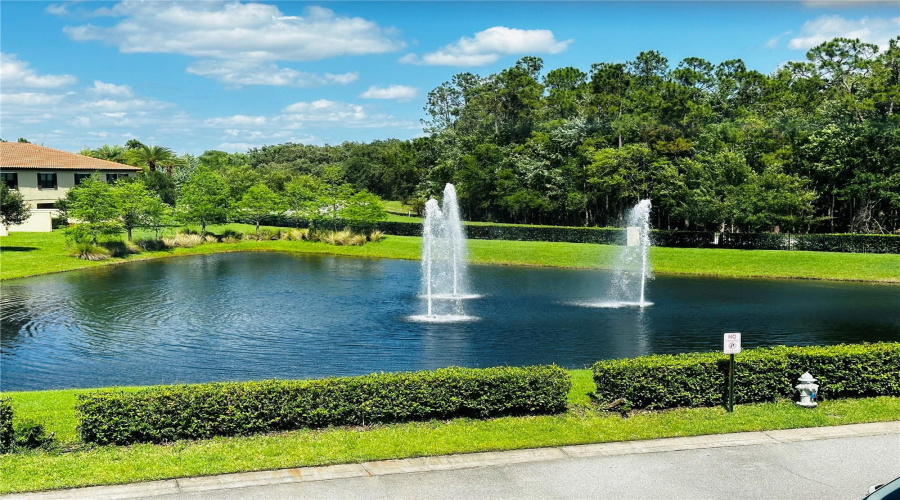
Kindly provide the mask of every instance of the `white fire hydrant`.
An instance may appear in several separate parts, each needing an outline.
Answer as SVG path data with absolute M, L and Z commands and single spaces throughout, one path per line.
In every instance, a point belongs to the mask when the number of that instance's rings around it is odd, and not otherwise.
M 817 404 L 814 400 L 818 391 L 819 385 L 814 383 L 817 380 L 808 372 L 806 372 L 798 379 L 801 383 L 794 387 L 800 392 L 800 401 L 796 402 L 797 405 L 808 408 L 813 408 L 817 406 Z

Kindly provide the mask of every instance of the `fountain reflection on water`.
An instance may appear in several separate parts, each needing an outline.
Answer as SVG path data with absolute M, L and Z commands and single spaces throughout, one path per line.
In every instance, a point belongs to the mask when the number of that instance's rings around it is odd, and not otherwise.
M 478 318 L 466 315 L 463 307 L 465 300 L 480 297 L 468 292 L 466 239 L 459 213 L 456 191 L 452 184 L 447 184 L 444 189 L 443 208 L 432 198 L 426 203 L 425 218 L 423 223 L 422 262 L 423 298 L 426 303 L 426 314 L 411 316 L 410 320 L 424 322 L 452 322 L 471 321 Z
M 645 199 L 636 204 L 627 214 L 626 245 L 621 249 L 614 268 L 614 274 L 604 301 L 580 302 L 576 304 L 585 307 L 610 308 L 634 307 L 643 308 L 654 304 L 646 300 L 646 286 L 648 281 L 653 278 L 651 265 L 649 259 L 649 251 L 651 244 L 649 222 L 650 218 L 651 200 Z

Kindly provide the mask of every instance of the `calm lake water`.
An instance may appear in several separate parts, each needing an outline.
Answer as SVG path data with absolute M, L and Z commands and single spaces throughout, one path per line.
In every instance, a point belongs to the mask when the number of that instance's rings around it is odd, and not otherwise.
M 484 297 L 466 302 L 467 312 L 481 320 L 457 324 L 426 324 L 409 321 L 408 316 L 421 313 L 419 262 L 256 253 L 211 255 L 152 261 L 3 282 L 0 298 L 0 387 L 4 390 L 21 390 L 367 374 L 372 372 L 429 369 L 454 365 L 476 367 L 554 363 L 567 367 L 586 367 L 596 360 L 656 353 L 721 350 L 722 332 L 742 332 L 744 346 L 831 344 L 847 342 L 900 340 L 900 286 L 809 281 L 658 277 L 648 285 L 648 299 L 655 303 L 647 309 L 597 309 L 574 306 L 574 302 L 601 298 L 609 273 L 596 271 L 477 266 L 470 268 L 471 289 Z

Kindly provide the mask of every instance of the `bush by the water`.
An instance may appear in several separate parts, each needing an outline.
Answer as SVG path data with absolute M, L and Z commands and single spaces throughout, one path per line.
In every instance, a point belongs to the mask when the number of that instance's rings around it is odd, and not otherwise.
M 169 248 L 162 239 L 135 239 L 133 243 L 142 250 L 145 251 L 159 251 L 166 250 Z
M 96 246 L 89 243 L 76 243 L 72 252 L 70 255 L 84 260 L 95 261 L 100 261 L 109 259 L 111 256 L 111 252 L 107 249 L 101 246 Z
M 10 398 L 4 397 L 0 399 L 0 453 L 5 453 L 9 451 L 12 445 L 14 436 L 13 423 L 13 410 Z
M 197 246 L 204 243 L 204 238 L 198 234 L 191 234 L 179 233 L 172 237 L 165 237 L 161 239 L 167 247 L 178 247 L 189 248 Z
M 79 403 L 76 407 L 80 422 L 79 433 L 85 442 L 104 444 L 124 444 L 206 438 L 339 425 L 362 425 L 460 417 L 483 418 L 505 415 L 547 414 L 565 411 L 571 381 L 568 372 L 556 366 L 534 366 L 530 367 L 500 367 L 483 369 L 449 368 L 422 372 L 374 374 L 365 376 L 299 381 L 269 381 L 162 386 L 131 392 L 117 390 L 94 392 L 79 396 Z
M 735 356 L 735 403 L 749 403 L 771 401 L 780 398 L 797 398 L 797 378 L 807 370 L 818 379 L 820 396 L 827 399 L 851 397 L 900 396 L 900 343 L 875 343 L 826 346 L 757 348 L 745 350 Z M 650 409 L 723 405 L 727 396 L 728 356 L 720 353 L 693 353 L 673 355 L 656 355 L 635 358 L 599 361 L 592 368 L 597 400 L 609 402 L 622 398 L 633 408 Z

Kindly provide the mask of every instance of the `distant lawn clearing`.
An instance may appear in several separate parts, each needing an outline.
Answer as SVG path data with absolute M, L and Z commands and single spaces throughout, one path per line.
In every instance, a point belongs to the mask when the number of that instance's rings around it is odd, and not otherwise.
M 801 409 L 789 401 L 737 406 L 731 415 L 720 407 L 637 413 L 627 418 L 592 408 L 586 395 L 594 389 L 590 370 L 572 370 L 573 386 L 569 396 L 570 410 L 562 415 L 500 418 L 488 420 L 462 419 L 349 428 L 339 427 L 243 437 L 178 442 L 174 444 L 90 447 L 77 440 L 74 407 L 79 390 L 4 393 L 12 398 L 17 420 L 28 419 L 43 423 L 61 442 L 61 449 L 49 452 L 40 451 L 0 456 L 1 493 L 31 491 L 247 471 L 360 462 L 374 460 L 669 437 L 810 427 L 897 420 L 900 416 L 900 398 L 887 397 L 823 401 L 816 410 Z
M 900 283 L 900 255 L 761 250 L 697 249 L 655 247 L 650 250 L 655 273 L 739 277 L 796 278 Z M 61 231 L 49 233 L 16 233 L 0 238 L 0 280 L 100 266 L 145 259 L 224 252 L 257 251 L 343 255 L 374 258 L 419 259 L 421 250 L 421 237 L 389 236 L 384 241 L 359 247 L 337 246 L 305 241 L 245 241 L 231 244 L 217 243 L 157 252 L 149 252 L 97 262 L 85 261 L 69 256 L 68 243 Z M 516 265 L 592 269 L 611 269 L 619 247 L 608 245 L 473 239 L 468 242 L 471 262 L 477 264 Z M 254 227 L 248 225 L 231 224 L 209 228 L 214 233 L 229 229 L 251 233 Z M 136 230 L 136 237 L 148 237 L 151 233 Z

